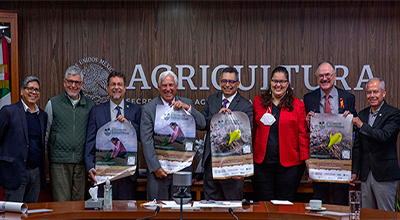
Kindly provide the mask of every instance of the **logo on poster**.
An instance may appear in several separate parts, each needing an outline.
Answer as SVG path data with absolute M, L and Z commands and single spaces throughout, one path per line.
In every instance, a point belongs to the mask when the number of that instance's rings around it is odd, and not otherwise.
M 325 121 L 321 121 L 320 123 L 319 121 L 319 127 L 321 130 L 325 128 L 326 126 Z

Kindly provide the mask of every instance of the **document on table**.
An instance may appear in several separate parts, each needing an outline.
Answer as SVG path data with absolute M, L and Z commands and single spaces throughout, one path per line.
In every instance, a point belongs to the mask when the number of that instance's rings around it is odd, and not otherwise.
M 180 208 L 180 204 L 178 204 L 174 201 L 161 201 L 165 204 L 162 204 L 162 208 L 181 209 Z M 186 204 L 185 204 L 181 207 L 184 209 L 193 209 L 192 204 L 190 203 Z
M 220 201 L 208 202 L 196 201 L 193 203 L 193 207 L 197 207 L 201 208 L 208 207 L 216 207 L 227 208 L 231 208 L 242 207 L 242 202 L 240 201 Z
M 272 203 L 275 205 L 293 205 L 293 203 L 287 200 L 271 200 L 271 204 Z

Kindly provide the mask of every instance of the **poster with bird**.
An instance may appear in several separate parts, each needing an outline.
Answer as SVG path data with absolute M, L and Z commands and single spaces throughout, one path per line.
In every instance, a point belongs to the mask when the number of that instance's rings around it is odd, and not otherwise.
M 352 121 L 353 115 L 349 114 L 346 118 L 341 114 L 327 114 L 315 113 L 310 122 L 310 149 L 309 172 L 309 176 L 313 181 L 320 182 L 338 182 L 347 183 L 351 176 L 351 164 L 353 140 L 353 128 Z
M 245 177 L 253 175 L 254 171 L 253 164 L 253 157 L 251 137 L 251 128 L 248 116 L 242 112 L 234 112 L 232 114 L 224 113 L 226 114 L 219 113 L 214 115 L 210 123 L 210 137 L 212 157 L 212 170 L 214 179 L 226 179 L 235 176 Z

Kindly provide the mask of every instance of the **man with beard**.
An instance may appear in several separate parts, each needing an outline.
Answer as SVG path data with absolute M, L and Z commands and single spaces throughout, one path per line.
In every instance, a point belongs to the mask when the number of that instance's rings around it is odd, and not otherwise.
M 209 96 L 204 107 L 201 112 L 204 116 L 206 120 L 206 125 L 205 130 L 207 130 L 204 153 L 202 161 L 202 165 L 204 168 L 204 186 L 203 184 L 205 199 L 210 200 L 243 200 L 243 186 L 244 180 L 240 177 L 233 177 L 229 179 L 221 180 L 213 179 L 212 170 L 211 145 L 210 138 L 210 123 L 213 116 L 218 113 L 226 113 L 230 114 L 234 111 L 240 111 L 246 113 L 252 127 L 253 121 L 253 105 L 237 92 L 240 82 L 238 72 L 235 68 L 229 67 L 223 69 L 220 78 L 220 82 L 221 92 Z
M 345 117 L 349 114 L 357 115 L 355 108 L 355 96 L 352 94 L 334 86 L 336 79 L 336 72 L 335 65 L 329 61 L 323 61 L 317 64 L 316 77 L 320 88 L 317 89 L 304 95 L 304 102 L 307 116 L 306 117 L 307 124 L 309 125 L 311 117 L 316 113 L 337 114 L 341 114 Z M 333 199 L 333 204 L 340 205 L 348 205 L 348 193 L 349 185 L 343 183 L 313 182 L 313 194 L 314 198 L 322 200 L 325 204 L 329 203 L 329 187 L 332 187 Z M 308 164 L 308 159 L 305 163 Z
M 184 109 L 192 115 L 195 121 L 197 129 L 203 129 L 205 125 L 205 120 L 202 114 L 194 108 L 192 100 L 175 95 L 178 87 L 178 80 L 176 75 L 171 71 L 166 71 L 161 73 L 158 80 L 158 86 L 159 96 L 155 97 L 152 101 L 143 106 L 143 114 L 141 120 L 141 128 L 140 126 L 143 153 L 147 164 L 147 199 L 151 200 L 155 199 L 160 200 L 171 200 L 174 193 L 178 191 L 176 187 L 172 185 L 173 175 L 166 172 L 161 166 L 154 148 L 154 130 L 156 110 L 156 105 L 168 105 L 172 107 L 176 110 Z M 183 169 L 183 171 L 192 172 L 192 166 Z
M 124 98 L 126 90 L 126 79 L 124 74 L 120 72 L 114 71 L 109 74 L 107 87 L 110 100 L 96 106 L 93 106 L 90 112 L 89 120 L 87 130 L 87 134 L 85 154 L 85 159 L 86 169 L 89 173 L 92 179 L 96 182 L 95 177 L 96 171 L 94 163 L 96 148 L 95 146 L 96 142 L 96 135 L 98 130 L 105 124 L 113 120 L 117 120 L 123 123 L 131 123 L 135 129 L 138 138 L 139 136 L 139 127 L 141 114 L 141 110 L 140 106 L 134 104 L 126 101 Z M 137 170 L 134 175 L 113 181 L 112 194 L 113 199 L 118 200 L 131 200 L 135 199 L 138 173 Z M 101 191 L 104 187 L 99 187 L 99 195 L 102 195 Z
M 80 68 L 76 66 L 71 66 L 66 70 L 63 82 L 64 88 L 64 92 L 49 99 L 45 109 L 48 115 L 48 119 L 46 135 L 46 141 L 48 148 L 48 157 L 50 164 L 50 177 L 52 188 L 52 195 L 53 201 L 61 202 L 64 201 L 75 201 L 84 200 L 86 180 L 86 175 L 84 161 L 85 144 L 87 125 L 90 110 L 94 103 L 91 99 L 85 97 L 81 89 L 83 85 L 83 76 Z

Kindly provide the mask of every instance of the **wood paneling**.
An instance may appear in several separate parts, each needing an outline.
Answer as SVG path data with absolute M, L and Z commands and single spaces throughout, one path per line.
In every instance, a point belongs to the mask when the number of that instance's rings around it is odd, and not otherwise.
M 347 83 L 352 89 L 356 86 L 364 65 L 370 65 L 373 75 L 385 79 L 387 87 L 387 102 L 399 108 L 399 99 L 398 86 L 400 82 L 398 67 L 400 60 L 399 39 L 400 3 L 396 1 L 218 1 L 157 1 L 153 2 L 129 1 L 45 1 L 22 1 L 12 2 L 6 1 L 0 4 L 0 9 L 18 11 L 19 27 L 19 58 L 20 80 L 29 75 L 36 75 L 42 80 L 44 87 L 39 105 L 44 108 L 48 98 L 63 92 L 62 79 L 66 68 L 86 57 L 96 57 L 106 60 L 113 68 L 125 72 L 129 81 L 136 64 L 141 64 L 151 87 L 151 72 L 157 65 L 164 64 L 170 65 L 173 71 L 177 73 L 176 65 L 188 64 L 194 67 L 196 74 L 192 79 L 198 90 L 191 91 L 187 82 L 183 82 L 184 90 L 179 90 L 178 95 L 194 99 L 205 99 L 211 94 L 216 92 L 211 83 L 211 71 L 220 64 L 235 65 L 243 65 L 242 74 L 242 85 L 249 86 L 251 82 L 250 65 L 257 65 L 255 86 L 249 91 L 240 91 L 246 98 L 251 99 L 260 94 L 263 81 L 261 65 L 271 65 L 269 72 L 278 65 L 300 65 L 298 74 L 292 69 L 291 81 L 296 97 L 302 98 L 305 93 L 309 92 L 304 85 L 304 73 L 302 65 L 311 65 L 310 74 L 310 85 L 317 86 L 314 76 L 315 66 L 320 60 L 330 60 L 337 64 L 346 66 L 349 71 Z M 155 87 L 150 90 L 140 90 L 141 84 L 135 83 L 136 90 L 128 90 L 126 97 L 132 99 L 151 99 L 159 94 Z M 351 91 L 356 97 L 356 109 L 360 110 L 367 106 L 365 91 Z M 201 90 L 202 74 L 200 65 L 209 65 L 207 73 L 207 85 L 211 90 Z M 184 70 L 183 75 L 188 75 L 190 71 Z M 336 85 L 343 87 L 339 80 Z M 199 111 L 203 106 L 195 106 Z M 344 74 L 340 69 L 338 75 Z

